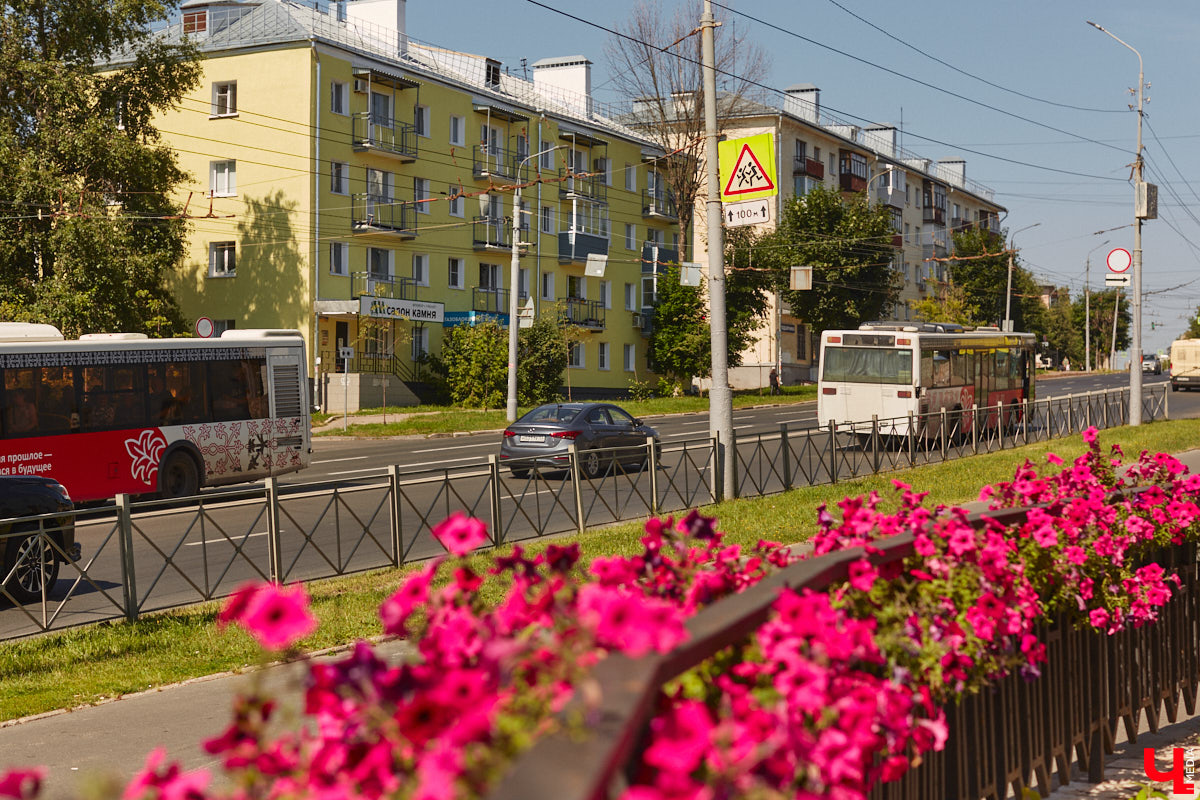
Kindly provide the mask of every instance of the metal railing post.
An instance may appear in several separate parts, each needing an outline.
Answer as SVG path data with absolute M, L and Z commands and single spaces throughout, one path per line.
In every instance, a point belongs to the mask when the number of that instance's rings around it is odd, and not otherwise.
M 1004 438 L 1006 431 L 1006 421 L 1003 412 L 1003 401 L 997 401 L 997 422 L 996 429 L 998 433 L 999 449 L 1004 450 Z
M 120 494 L 115 497 L 117 513 L 119 550 L 121 560 L 123 601 L 125 606 L 126 621 L 133 622 L 138 619 L 138 610 L 132 532 L 132 518 L 129 494 Z
M 977 455 L 979 451 L 978 444 L 979 418 L 977 403 L 973 403 L 971 407 L 972 448 L 973 454 Z
M 399 495 L 399 465 L 393 464 L 388 466 L 388 476 L 390 507 L 389 530 L 393 554 L 392 563 L 394 567 L 399 567 L 403 562 L 403 553 L 402 528 Z
M 1046 434 L 1045 439 L 1048 441 L 1054 437 L 1053 399 L 1047 398 L 1046 403 L 1047 407 L 1046 418 Z
M 731 432 L 731 441 L 729 446 L 732 447 L 732 453 L 730 459 L 730 463 L 733 470 L 732 483 L 734 500 L 740 498 L 740 485 L 738 468 L 737 433 L 735 428 Z
M 940 444 L 941 458 L 943 462 L 947 459 L 948 418 L 947 412 L 944 406 L 940 410 Z
M 1073 416 L 1073 401 L 1074 395 L 1068 393 L 1066 400 L 1066 430 L 1070 433 L 1074 433 Z
M 282 554 L 279 525 L 278 489 L 276 476 L 269 476 L 265 481 L 267 506 L 269 565 L 270 580 L 278 584 L 283 584 L 282 565 Z
M 1109 393 L 1106 389 L 1103 396 L 1102 411 L 1102 420 L 1104 429 L 1109 429 L 1109 416 L 1108 412 L 1109 398 Z
M 1168 401 L 1169 397 L 1168 384 L 1163 384 L 1163 399 L 1162 403 L 1163 417 L 1164 421 L 1169 419 L 1169 405 Z
M 780 423 L 780 439 L 783 462 L 782 468 L 784 485 L 785 490 L 792 488 L 792 479 L 790 455 L 790 447 L 787 423 Z
M 495 454 L 489 454 L 488 459 L 490 487 L 490 508 L 492 519 L 492 540 L 494 545 L 499 546 L 504 540 L 504 534 L 501 515 L 500 474 L 498 458 Z
M 721 456 L 719 436 L 715 435 L 710 438 L 712 450 L 712 456 L 713 492 L 714 502 L 718 503 L 724 501 L 724 487 L 723 460 Z
M 873 413 L 872 418 L 871 446 L 872 448 L 872 474 L 877 474 L 880 472 L 879 449 L 879 430 L 878 415 Z
M 1088 392 L 1085 396 L 1086 398 L 1085 403 L 1085 427 L 1092 427 L 1093 423 L 1092 418 L 1092 407 L 1091 402 L 1093 398 L 1094 392 Z
M 1024 445 L 1029 445 L 1029 402 L 1027 398 L 1022 400 L 1021 407 L 1022 439 Z
M 837 446 L 836 435 L 837 423 L 831 419 L 829 426 L 830 463 L 829 472 L 832 483 L 837 484 Z
M 650 490 L 651 497 L 650 512 L 652 516 L 658 516 L 658 456 L 656 444 L 654 437 L 646 436 L 646 444 L 648 451 L 647 463 L 649 468 Z
M 582 491 L 578 458 L 578 450 L 573 441 L 568 447 L 571 477 L 573 483 L 575 507 L 577 522 L 577 532 L 583 535 L 585 528 L 583 510 Z
M 914 416 L 913 412 L 909 411 L 907 415 L 908 419 L 907 447 L 908 451 L 909 468 L 915 466 L 915 456 L 916 430 Z

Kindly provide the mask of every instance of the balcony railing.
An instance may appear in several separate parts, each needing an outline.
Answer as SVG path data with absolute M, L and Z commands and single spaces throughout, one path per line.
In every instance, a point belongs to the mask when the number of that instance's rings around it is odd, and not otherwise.
M 840 189 L 845 192 L 851 192 L 855 193 L 865 191 L 867 184 L 867 178 L 850 172 L 842 172 L 839 177 L 840 185 Z
M 602 301 L 591 301 L 579 298 L 568 297 L 559 299 L 560 308 L 559 317 L 560 324 L 572 324 L 590 330 L 603 330 L 606 322 L 606 309 Z
M 668 247 L 662 244 L 651 242 L 644 242 L 642 250 L 642 272 L 646 274 L 661 272 L 666 265 L 679 263 L 679 252 L 677 248 Z
M 482 249 L 511 250 L 512 242 L 512 235 L 511 222 L 503 218 L 489 217 L 475 217 L 472 222 L 473 242 L 475 249 Z
M 558 259 L 560 263 L 586 263 L 588 255 L 593 254 L 607 255 L 609 247 L 608 237 L 581 231 L 562 231 L 558 234 L 559 242 L 559 252 Z
M 818 180 L 824 180 L 824 164 L 819 160 L 811 158 L 805 158 L 805 171 L 808 176 Z
M 905 192 L 899 188 L 893 187 L 885 183 L 882 183 L 876 187 L 876 194 L 878 201 L 890 207 L 897 208 L 903 208 L 905 203 Z
M 475 287 L 472 292 L 472 310 L 479 312 L 484 312 L 500 314 L 507 314 L 509 310 L 509 290 L 501 288 Z
M 642 212 L 644 216 L 666 218 L 674 220 L 678 220 L 678 211 L 673 192 L 659 190 L 652 192 L 648 190 L 642 190 Z
M 504 148 L 481 144 L 473 146 L 473 174 L 476 179 L 495 177 L 514 179 L 518 177 L 518 167 L 521 163 L 523 157 L 517 151 Z M 520 171 L 524 172 L 528 167 L 527 163 Z
M 559 169 L 559 191 L 560 197 L 568 197 L 579 196 L 602 202 L 607 202 L 607 186 L 604 182 L 604 176 L 600 174 L 590 175 L 572 174 L 569 170 Z
M 930 222 L 941 225 L 945 224 L 945 209 L 931 205 L 926 205 L 923 209 L 923 221 L 928 223 Z
M 415 204 L 362 193 L 352 196 L 351 216 L 353 229 L 357 232 L 371 232 L 393 234 L 405 237 L 415 237 L 417 233 L 416 211 Z
M 369 296 L 403 300 L 418 300 L 417 285 L 416 279 L 409 277 L 397 277 L 369 272 L 354 272 L 352 276 L 352 293 L 354 297 Z
M 375 150 L 381 153 L 395 156 L 405 161 L 414 161 L 419 153 L 415 126 L 392 119 L 381 119 L 372 116 L 369 111 L 353 114 L 352 123 L 352 137 L 353 145 L 356 150 Z

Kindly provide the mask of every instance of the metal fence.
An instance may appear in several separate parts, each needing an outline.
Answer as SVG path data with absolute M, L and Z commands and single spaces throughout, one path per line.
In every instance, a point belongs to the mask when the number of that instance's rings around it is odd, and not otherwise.
M 0 640 L 115 618 L 135 619 L 146 613 L 227 596 L 245 580 L 306 581 L 401 565 L 445 552 L 430 531 L 449 514 L 461 512 L 487 521 L 493 545 L 554 535 L 703 506 L 721 500 L 715 439 L 701 437 L 642 447 L 598 450 L 606 469 L 590 473 L 574 450 L 565 463 L 547 467 L 488 459 L 471 464 L 409 470 L 394 465 L 380 475 L 347 482 L 308 483 L 281 487 L 274 479 L 240 490 L 205 494 L 189 501 L 136 501 L 120 496 L 115 507 L 78 509 L 73 517 L 82 558 L 63 562 L 57 581 L 33 603 L 20 604 L 7 588 L 0 587 Z M 773 433 L 735 436 L 734 483 L 738 497 L 757 496 L 984 453 L 1125 422 L 1128 392 L 1121 390 L 1042 400 L 1024 405 L 802 429 L 783 427 Z M 34 529 L 0 535 L 0 553 L 9 552 L 8 539 L 35 536 L 61 556 L 65 555 L 51 517 L 24 517 L 19 522 Z M 1167 418 L 1166 387 L 1144 393 L 1144 419 Z M 29 563 L 4 562 L 4 584 Z M 24 559 L 38 558 L 43 548 L 23 548 Z

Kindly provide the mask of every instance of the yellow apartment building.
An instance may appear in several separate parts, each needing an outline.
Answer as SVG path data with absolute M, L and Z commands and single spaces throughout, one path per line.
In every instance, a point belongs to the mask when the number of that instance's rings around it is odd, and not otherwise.
M 510 292 L 517 291 L 521 317 L 548 316 L 572 328 L 575 338 L 566 381 L 577 396 L 616 396 L 626 392 L 631 378 L 649 378 L 645 356 L 655 271 L 678 259 L 679 217 L 651 175 L 662 153 L 590 96 L 590 62 L 582 56 L 543 59 L 518 76 L 494 59 L 422 43 L 405 32 L 404 0 L 359 0 L 317 8 L 275 1 L 188 0 L 180 23 L 158 35 L 193 38 L 203 55 L 203 83 L 156 124 L 194 181 L 185 190 L 192 230 L 190 254 L 172 289 L 201 333 L 232 328 L 297 328 L 307 340 L 317 402 L 329 410 L 382 403 L 416 402 L 411 390 L 428 373 L 422 355 L 439 352 L 446 328 L 491 319 L 509 325 Z M 514 216 L 517 221 L 519 280 L 511 280 Z

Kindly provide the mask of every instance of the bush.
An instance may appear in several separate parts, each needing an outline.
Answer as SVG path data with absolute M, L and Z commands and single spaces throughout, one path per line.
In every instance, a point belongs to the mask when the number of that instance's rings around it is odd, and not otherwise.
M 644 381 L 634 378 L 629 381 L 628 387 L 631 399 L 638 402 L 645 401 L 652 399 L 656 396 L 654 388 L 649 381 Z
M 439 371 L 444 374 L 447 392 L 452 403 L 463 407 L 500 408 L 505 405 L 507 392 L 507 335 L 497 323 L 489 320 L 474 326 L 460 325 L 448 329 L 444 336 Z
M 561 327 L 547 317 L 538 317 L 530 327 L 519 330 L 518 361 L 518 395 L 521 405 L 533 406 L 558 401 L 561 397 L 560 389 L 563 382 L 563 374 L 569 361 L 569 345 Z

